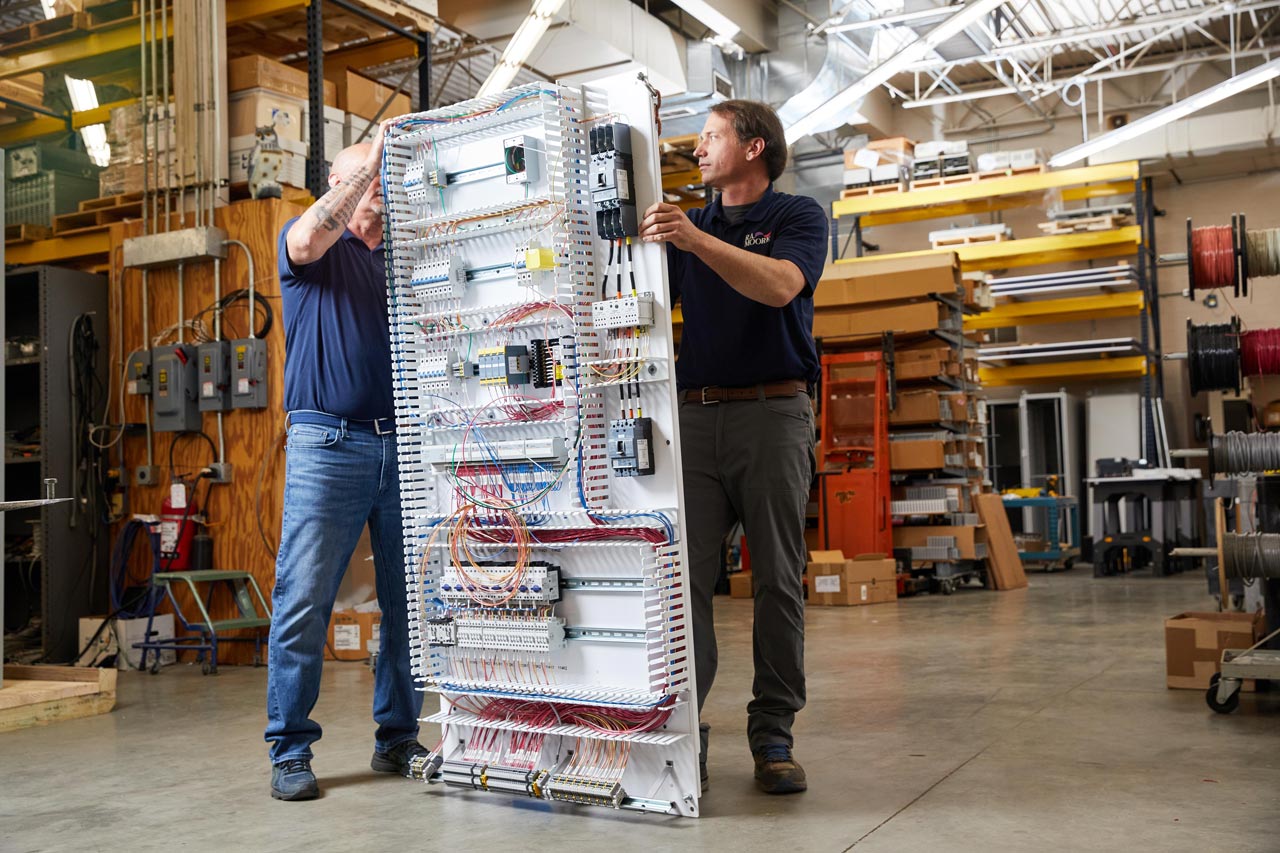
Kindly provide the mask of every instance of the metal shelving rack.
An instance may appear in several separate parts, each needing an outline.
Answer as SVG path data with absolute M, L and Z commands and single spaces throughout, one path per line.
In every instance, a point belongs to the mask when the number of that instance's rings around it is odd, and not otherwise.
M 1047 190 L 1059 190 L 1064 203 L 1133 195 L 1135 225 L 1100 231 L 1045 236 L 894 254 L 899 259 L 955 252 L 963 271 L 986 271 L 1133 256 L 1137 291 L 1115 291 L 1099 286 L 1096 294 L 1032 302 L 1005 304 L 985 314 L 965 318 L 966 331 L 1034 323 L 1136 316 L 1139 327 L 1135 342 L 1122 354 L 1065 350 L 1056 356 L 1041 349 L 1021 353 L 1006 347 L 995 360 L 1007 363 L 980 368 L 981 384 L 996 386 L 1036 382 L 1099 379 L 1141 379 L 1144 411 L 1142 444 L 1148 458 L 1158 457 L 1156 401 L 1163 397 L 1163 381 L 1159 366 L 1162 355 L 1154 204 L 1151 178 L 1143 176 L 1136 161 L 991 178 L 936 188 L 842 199 L 832 204 L 831 254 L 833 263 L 856 264 L 862 260 L 864 228 L 1038 206 Z M 841 220 L 852 220 L 852 228 L 840 233 Z M 853 245 L 855 257 L 841 257 Z

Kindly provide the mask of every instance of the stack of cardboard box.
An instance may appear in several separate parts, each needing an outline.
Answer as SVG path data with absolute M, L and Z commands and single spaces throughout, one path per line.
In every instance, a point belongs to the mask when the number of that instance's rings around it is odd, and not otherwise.
M 843 183 L 846 188 L 857 188 L 869 186 L 897 185 L 899 189 L 905 189 L 909 180 L 914 160 L 914 142 L 904 137 L 895 137 L 868 142 L 863 148 L 852 148 L 844 150 L 844 166 Z

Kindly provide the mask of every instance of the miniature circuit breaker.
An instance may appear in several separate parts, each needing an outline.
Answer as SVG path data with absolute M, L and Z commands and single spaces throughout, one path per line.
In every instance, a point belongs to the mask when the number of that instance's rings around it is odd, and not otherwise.
M 635 242 L 637 209 L 660 198 L 653 101 L 643 83 L 632 81 L 597 89 L 537 84 L 394 121 L 386 135 L 383 189 L 389 224 L 389 309 L 413 667 L 425 690 L 440 696 L 439 709 L 424 720 L 444 726 L 440 746 L 416 761 L 413 775 L 442 788 L 528 797 L 581 806 L 696 816 L 699 808 L 698 738 L 692 640 L 683 552 L 680 470 L 669 295 L 663 247 Z

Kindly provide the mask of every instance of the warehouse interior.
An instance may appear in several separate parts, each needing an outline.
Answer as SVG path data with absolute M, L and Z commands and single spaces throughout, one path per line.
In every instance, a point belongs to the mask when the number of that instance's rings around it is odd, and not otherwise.
M 0 0 L 0 147 L 4 153 L 3 423 L 0 732 L 0 850 L 151 848 L 330 850 L 353 844 L 606 844 L 617 849 L 866 850 L 1276 850 L 1280 663 L 1280 238 L 1275 0 Z M 793 741 L 809 790 L 781 798 L 762 792 L 755 732 L 771 543 L 733 516 L 714 556 L 713 691 L 701 701 L 705 633 L 692 571 L 689 428 L 694 418 L 780 403 L 681 381 L 680 347 L 712 333 L 730 353 L 769 345 L 700 314 L 668 257 L 694 251 L 646 234 L 652 204 L 695 224 L 724 213 L 705 130 L 741 100 L 773 108 L 790 156 L 771 190 L 817 203 L 827 224 L 813 281 L 796 297 L 817 362 L 807 387 L 813 456 L 803 514 L 803 682 Z M 367 368 L 394 394 L 394 417 L 371 416 L 395 521 L 325 509 L 285 483 L 321 450 L 293 433 L 300 425 L 323 437 L 331 416 L 295 403 L 309 336 L 297 290 L 315 266 L 286 235 L 329 217 L 331 252 L 363 252 L 381 302 L 330 326 L 378 326 L 388 356 L 327 378 L 359 386 Z M 281 748 L 278 672 L 300 655 L 282 612 L 300 559 L 338 566 L 312 597 L 316 796 L 280 796 L 279 770 L 311 753 Z M 379 774 L 388 692 L 404 660 L 422 752 Z M 370 238 L 334 213 L 356 180 L 378 225 Z M 297 556 L 300 519 L 353 531 Z M 786 223 L 741 244 L 764 254 Z

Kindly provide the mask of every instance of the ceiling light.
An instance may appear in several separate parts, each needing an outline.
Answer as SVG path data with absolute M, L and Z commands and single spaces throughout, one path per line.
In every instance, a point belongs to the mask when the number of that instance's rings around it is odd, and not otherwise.
M 906 45 L 896 54 L 873 68 L 860 79 L 785 128 L 786 141 L 790 145 L 800 138 L 827 125 L 834 116 L 853 107 L 869 94 L 914 63 L 924 58 L 939 45 L 955 36 L 1003 3 L 1005 0 L 971 0 L 926 34 Z
M 731 39 L 740 32 L 740 27 L 721 12 L 714 8 L 705 0 L 672 0 L 676 5 L 708 27 L 721 37 L 727 39 Z
M 1179 102 L 1145 116 L 1122 127 L 1094 138 L 1051 157 L 1050 166 L 1057 167 L 1069 165 L 1091 157 L 1118 144 L 1132 139 L 1280 76 L 1280 59 L 1276 59 L 1192 95 Z
M 507 89 L 520 69 L 528 59 L 548 29 L 553 18 L 563 4 L 565 0 L 535 0 L 530 12 L 519 26 L 504 50 L 499 60 L 479 90 L 478 97 L 484 97 Z

